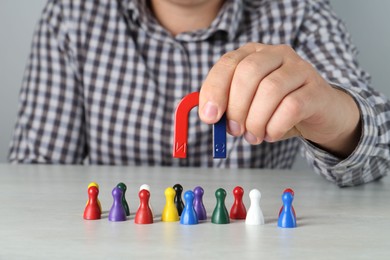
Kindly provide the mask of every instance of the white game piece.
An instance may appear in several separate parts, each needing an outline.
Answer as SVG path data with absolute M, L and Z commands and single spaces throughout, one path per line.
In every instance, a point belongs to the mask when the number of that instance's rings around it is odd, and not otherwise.
M 264 217 L 262 211 L 260 207 L 260 203 L 261 195 L 260 191 L 256 189 L 252 189 L 249 194 L 250 200 L 250 207 L 247 213 L 246 217 L 245 224 L 250 225 L 264 225 Z
M 144 189 L 150 192 L 150 186 L 147 184 L 143 184 L 142 186 L 141 184 L 139 191 L 143 190 Z M 151 211 L 153 216 L 154 216 L 153 211 L 153 209 L 151 205 L 151 201 L 149 198 L 149 207 Z

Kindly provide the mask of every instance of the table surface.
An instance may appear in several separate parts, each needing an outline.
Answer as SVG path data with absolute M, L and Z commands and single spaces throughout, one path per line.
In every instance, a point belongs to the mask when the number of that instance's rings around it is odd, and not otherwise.
M 238 257 L 246 259 L 305 259 L 390 259 L 390 208 L 389 204 L 390 182 L 388 177 L 378 182 L 352 188 L 340 188 L 311 172 L 242 169 L 230 170 L 193 168 L 88 166 L 4 165 L 0 166 L 0 259 L 42 259 L 53 258 L 90 259 L 121 259 L 134 257 L 157 258 L 237 259 Z M 205 189 L 204 202 L 208 215 L 208 221 L 197 225 L 187 226 L 178 222 L 168 223 L 159 221 L 165 202 L 164 189 L 177 183 L 182 184 L 185 191 L 200 185 Z M 226 225 L 211 224 L 210 218 L 216 202 L 214 191 L 222 186 L 227 192 L 226 204 L 229 211 L 234 199 L 232 191 L 237 184 L 244 188 L 244 204 L 249 208 L 249 191 L 255 187 L 262 192 L 261 206 L 265 219 L 265 226 L 247 226 L 244 221 L 233 221 Z M 124 222 L 108 222 L 108 213 L 113 201 L 111 192 L 118 182 L 124 182 L 128 187 L 126 197 L 132 215 Z M 297 228 L 285 229 L 277 227 L 277 215 L 282 203 L 281 194 L 287 186 L 295 190 L 294 206 L 297 216 Z M 150 225 L 139 225 L 134 223 L 134 216 L 139 204 L 138 194 L 139 186 L 145 183 L 151 185 L 151 201 L 156 221 Z M 87 186 L 93 180 L 100 185 L 99 198 L 103 208 L 102 220 L 85 221 L 82 216 L 87 199 Z

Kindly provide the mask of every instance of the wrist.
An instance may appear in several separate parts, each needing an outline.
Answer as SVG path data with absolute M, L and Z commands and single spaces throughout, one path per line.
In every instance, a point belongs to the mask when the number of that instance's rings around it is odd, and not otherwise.
M 336 112 L 338 122 L 341 130 L 336 134 L 334 138 L 327 141 L 323 143 L 317 143 L 321 148 L 327 151 L 340 158 L 346 158 L 355 150 L 359 143 L 361 137 L 362 131 L 362 125 L 360 111 L 358 106 L 356 102 L 352 96 L 345 91 L 341 89 L 337 88 L 332 88 L 335 92 L 335 99 L 339 104 L 343 104 L 342 109 Z

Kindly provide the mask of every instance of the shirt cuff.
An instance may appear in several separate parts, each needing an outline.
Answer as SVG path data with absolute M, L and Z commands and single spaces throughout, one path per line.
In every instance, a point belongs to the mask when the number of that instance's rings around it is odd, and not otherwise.
M 358 93 L 352 90 L 343 88 L 331 83 L 332 86 L 345 92 L 352 96 L 357 104 L 360 111 L 360 117 L 362 129 L 361 136 L 358 144 L 354 151 L 345 159 L 341 159 L 318 147 L 314 144 L 304 138 L 300 138 L 307 149 L 306 150 L 307 156 L 313 160 L 317 166 L 332 172 L 333 178 L 342 179 L 342 175 L 348 171 L 349 172 L 362 166 L 366 161 L 374 152 L 378 137 L 377 129 L 376 114 L 374 108 Z

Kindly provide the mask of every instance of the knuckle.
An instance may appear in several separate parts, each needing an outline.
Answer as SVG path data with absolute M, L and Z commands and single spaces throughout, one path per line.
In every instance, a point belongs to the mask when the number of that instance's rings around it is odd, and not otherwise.
M 288 97 L 285 97 L 282 103 L 284 110 L 284 111 L 286 114 L 287 115 L 294 118 L 297 117 L 299 118 L 302 114 L 305 102 L 301 99 L 297 97 L 290 96 L 286 96 Z
M 280 51 L 284 53 L 289 53 L 294 52 L 295 54 L 295 52 L 291 46 L 286 44 L 281 44 L 276 46 L 275 45 L 276 50 Z
M 238 55 L 236 55 L 234 51 L 224 54 L 221 58 L 220 57 L 219 63 L 224 66 L 230 68 L 235 68 L 238 64 L 240 60 L 239 59 Z
M 250 114 L 251 115 L 248 115 L 245 121 L 245 129 L 255 135 L 259 137 L 263 136 L 264 126 L 259 118 L 254 116 Z
M 259 43 L 253 42 L 249 42 L 247 43 L 243 46 L 244 48 L 257 49 L 260 45 Z
M 227 106 L 226 113 L 228 118 L 237 122 L 241 123 L 243 122 L 245 118 L 244 116 L 247 112 L 247 110 L 244 103 L 234 100 L 229 99 L 229 102 Z
M 260 88 L 262 92 L 265 96 L 275 96 L 275 95 L 279 96 L 281 95 L 283 91 L 282 88 L 283 84 L 283 80 L 281 77 L 277 76 L 272 76 L 274 77 L 267 77 L 262 80 L 260 84 Z
M 266 127 L 266 131 L 268 138 L 274 141 L 280 140 L 281 137 L 285 134 L 285 130 L 281 127 L 284 127 L 279 123 L 281 122 L 272 122 L 274 123 L 269 123 Z
M 255 74 L 257 73 L 259 69 L 257 60 L 252 57 L 248 56 L 248 57 L 241 61 L 238 65 L 237 70 L 238 70 L 247 74 Z

